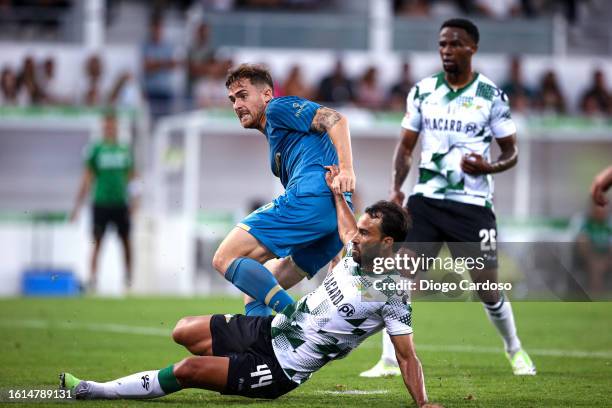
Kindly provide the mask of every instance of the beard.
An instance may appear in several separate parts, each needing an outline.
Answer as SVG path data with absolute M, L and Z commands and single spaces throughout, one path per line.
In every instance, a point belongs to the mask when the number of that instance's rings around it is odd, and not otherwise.
M 353 252 L 352 256 L 354 261 L 364 270 L 371 271 L 373 267 L 374 263 L 374 259 L 381 256 L 381 249 L 379 244 L 368 244 L 366 245 L 360 245 L 359 249 L 357 253 Z
M 246 122 L 242 122 L 242 118 L 239 118 L 241 125 L 246 129 L 258 129 L 259 125 L 262 121 L 262 117 L 265 113 L 265 106 L 261 106 L 256 108 L 253 110 L 249 110 L 247 114 L 249 117 Z

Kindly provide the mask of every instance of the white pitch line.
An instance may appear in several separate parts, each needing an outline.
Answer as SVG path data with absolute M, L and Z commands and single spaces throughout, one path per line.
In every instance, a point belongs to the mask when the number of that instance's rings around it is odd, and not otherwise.
M 317 393 L 325 394 L 338 395 L 370 395 L 387 394 L 389 390 L 346 390 L 342 391 L 338 390 L 324 390 L 322 391 L 318 391 Z
M 16 327 L 36 329 L 53 329 L 55 328 L 71 330 L 82 330 L 95 332 L 130 334 L 169 337 L 172 332 L 168 329 L 150 327 L 121 325 L 123 324 L 101 323 L 63 322 L 53 322 L 42 320 L 0 320 L 0 326 L 11 327 Z
M 107 323 L 58 322 L 52 322 L 44 320 L 12 320 L 0 319 L 0 326 L 36 329 L 51 329 L 56 328 L 70 330 L 83 330 L 93 332 L 128 334 L 170 337 L 171 333 L 169 329 L 160 328 Z M 595 351 L 573 350 L 551 349 L 536 349 L 528 348 L 529 355 L 542 356 L 583 358 L 612 359 L 612 351 Z M 416 346 L 417 351 L 421 350 L 425 351 L 448 352 L 483 354 L 497 354 L 502 352 L 502 347 L 477 346 L 459 345 L 439 345 L 423 344 L 417 343 Z M 363 346 L 366 348 L 377 348 L 377 343 L 371 342 Z

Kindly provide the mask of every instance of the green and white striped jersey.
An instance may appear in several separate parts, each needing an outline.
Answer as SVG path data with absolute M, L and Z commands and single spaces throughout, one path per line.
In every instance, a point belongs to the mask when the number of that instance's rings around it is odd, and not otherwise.
M 455 90 L 448 84 L 442 72 L 419 81 L 411 90 L 407 98 L 407 110 L 401 124 L 403 128 L 420 133 L 422 151 L 420 160 L 418 181 L 412 193 L 436 199 L 446 199 L 483 206 L 492 207 L 493 191 L 493 179 L 491 175 L 472 176 L 464 173 L 460 165 L 463 156 L 473 152 L 481 155 L 490 162 L 490 149 L 492 138 L 502 138 L 516 133 L 516 127 L 511 117 L 507 95 L 489 79 L 480 73 L 475 73 L 473 80 L 463 88 Z
M 402 300 L 396 296 L 388 297 L 386 301 L 366 301 L 367 297 L 361 293 L 372 286 L 372 279 L 367 279 L 362 275 L 358 264 L 354 262 L 351 256 L 347 254 L 326 277 L 321 285 L 315 290 L 275 316 L 272 322 L 272 344 L 277 360 L 289 378 L 294 382 L 303 383 L 316 371 L 332 360 L 343 358 L 367 338 L 385 327 L 390 335 L 402 335 L 412 333 L 411 320 L 411 307 L 407 299 Z

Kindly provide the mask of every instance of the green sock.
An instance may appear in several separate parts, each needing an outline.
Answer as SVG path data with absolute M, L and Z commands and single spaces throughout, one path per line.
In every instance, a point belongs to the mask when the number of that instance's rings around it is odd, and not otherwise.
M 159 383 L 163 391 L 167 394 L 173 393 L 183 389 L 183 388 L 178 381 L 175 376 L 173 372 L 173 368 L 174 364 L 171 365 L 159 371 L 158 376 Z

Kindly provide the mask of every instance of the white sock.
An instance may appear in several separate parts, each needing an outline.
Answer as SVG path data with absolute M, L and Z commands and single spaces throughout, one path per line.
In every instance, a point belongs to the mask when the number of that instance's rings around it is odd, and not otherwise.
M 387 364 L 394 365 L 398 365 L 393 344 L 389 335 L 385 328 L 382 335 L 382 352 L 381 359 Z
M 508 301 L 502 293 L 498 302 L 492 305 L 484 304 L 485 310 L 489 318 L 503 339 L 506 352 L 511 354 L 517 351 L 521 348 L 521 343 L 517 335 L 517 331 L 510 302 Z
M 92 381 L 87 381 L 90 388 L 88 397 L 94 399 L 146 399 L 160 397 L 166 395 L 159 383 L 158 376 L 159 370 L 147 371 L 134 374 L 104 383 L 100 383 Z

